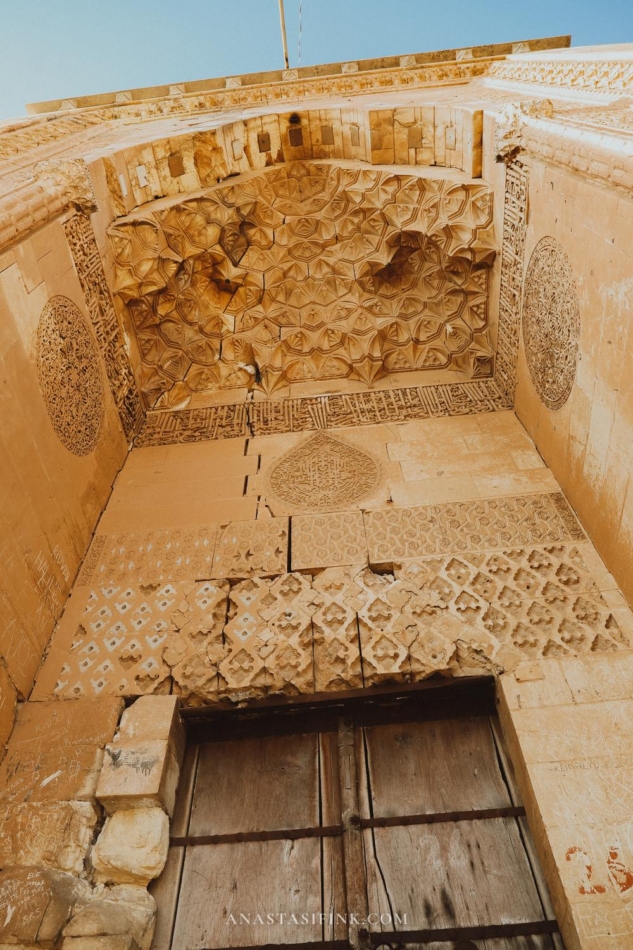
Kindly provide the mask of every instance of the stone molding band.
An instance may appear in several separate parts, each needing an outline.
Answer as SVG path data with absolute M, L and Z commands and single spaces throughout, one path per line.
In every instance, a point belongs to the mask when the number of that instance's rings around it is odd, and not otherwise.
M 493 379 L 472 382 L 295 398 L 280 400 L 253 401 L 194 409 L 148 412 L 143 427 L 135 441 L 135 447 L 205 441 L 218 439 L 251 437 L 276 433 L 305 431 L 406 421 L 511 409 L 512 403 Z

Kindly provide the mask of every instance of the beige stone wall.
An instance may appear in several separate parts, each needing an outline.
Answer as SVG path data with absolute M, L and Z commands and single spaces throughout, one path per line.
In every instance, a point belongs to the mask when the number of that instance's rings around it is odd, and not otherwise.
M 562 245 L 571 265 L 576 286 L 580 315 L 579 359 L 573 387 L 567 403 L 555 412 L 548 409 L 538 396 L 526 365 L 524 345 L 519 352 L 516 410 L 629 600 L 633 597 L 633 486 L 630 480 L 633 456 L 633 259 L 630 254 L 633 235 L 633 199 L 583 180 L 577 176 L 530 160 L 530 211 L 525 260 L 526 267 L 535 246 L 544 236 L 552 236 Z
M 394 424 L 133 449 L 118 479 L 31 697 L 37 700 L 174 692 L 189 702 L 216 702 L 225 698 L 255 699 L 281 692 L 289 695 L 421 679 L 438 670 L 453 675 L 510 670 L 524 659 L 625 649 L 633 642 L 632 616 L 523 427 L 511 411 Z
M 52 299 L 65 299 L 62 309 L 79 335 L 69 340 L 68 367 L 99 353 L 83 293 L 61 222 L 58 218 L 0 256 L 0 475 L 2 555 L 3 570 L 0 582 L 0 696 L 0 740 L 3 745 L 12 723 L 15 692 L 27 698 L 47 643 L 64 606 L 76 574 L 111 489 L 112 482 L 125 457 L 128 448 L 100 358 L 94 364 L 94 400 L 90 412 L 56 414 L 58 433 L 49 409 L 73 387 L 72 368 L 67 372 L 52 351 L 41 357 L 52 373 L 62 367 L 58 386 L 51 387 L 44 368 L 38 368 L 38 328 L 44 310 Z
M 3 575 L 0 584 L 0 744 L 10 732 L 16 695 L 24 697 L 0 772 L 0 909 L 18 907 L 0 938 L 27 945 L 64 936 L 64 950 L 147 950 L 156 912 L 145 886 L 162 868 L 183 747 L 176 702 L 201 703 L 349 689 L 448 675 L 493 673 L 500 678 L 501 717 L 569 950 L 631 946 L 633 863 L 628 837 L 632 616 L 619 589 L 632 596 L 630 494 L 631 286 L 630 109 L 612 101 L 633 87 L 631 52 L 519 55 L 494 63 L 484 48 L 428 58 L 338 66 L 323 73 L 248 77 L 69 101 L 64 114 L 3 126 L 0 144 L 0 400 Z M 114 256 L 105 234 L 116 217 L 158 197 L 184 195 L 227 175 L 305 158 L 448 165 L 478 175 L 494 190 L 494 225 L 504 244 L 492 268 L 490 324 L 499 341 L 495 379 L 431 380 L 436 385 L 315 398 L 309 383 L 286 402 L 223 400 L 190 411 L 152 412 L 107 501 L 143 413 L 122 334 L 107 288 L 114 289 Z M 522 278 L 541 240 L 547 239 L 544 288 L 573 331 L 577 298 L 580 354 L 568 397 L 548 410 L 542 397 L 559 379 L 540 372 L 539 395 L 520 341 L 515 416 L 512 407 Z M 77 366 L 85 372 L 91 412 L 59 414 Z M 547 358 L 549 305 L 536 295 L 537 348 Z M 37 331 L 44 312 L 57 347 L 41 358 Z M 290 142 L 290 110 L 300 110 L 303 143 Z M 552 342 L 570 357 L 570 343 L 554 324 Z M 357 97 L 343 108 L 333 96 Z
M 631 814 L 633 806 L 631 791 L 631 710 L 633 695 L 633 655 L 551 659 L 525 665 L 500 679 L 500 715 L 536 844 L 568 950 L 624 950 L 631 946 L 633 927 L 633 849 L 631 839 Z

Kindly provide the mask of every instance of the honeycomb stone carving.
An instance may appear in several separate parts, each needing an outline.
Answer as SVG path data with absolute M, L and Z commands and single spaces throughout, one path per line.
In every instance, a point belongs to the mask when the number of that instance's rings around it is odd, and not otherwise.
M 316 598 L 309 576 L 293 573 L 276 578 L 252 578 L 238 583 L 230 590 L 229 619 L 224 629 L 225 653 L 219 666 L 221 694 L 232 698 L 262 696 L 268 693 L 302 693 L 314 691 L 314 669 L 311 620 Z
M 370 386 L 379 378 L 407 371 L 456 370 L 472 379 L 492 374 L 492 351 L 488 334 L 487 304 L 489 267 L 495 253 L 492 218 L 492 193 L 488 185 L 392 173 L 359 165 L 296 161 L 208 190 L 201 195 L 114 225 L 110 230 L 116 263 L 116 285 L 136 333 L 141 360 L 140 381 L 149 405 L 159 408 L 184 408 L 199 394 L 228 389 L 255 389 L 270 394 L 304 382 L 352 379 Z
M 371 494 L 379 485 L 381 478 L 380 465 L 372 456 L 357 447 L 324 432 L 318 432 L 287 453 L 268 472 L 267 481 L 270 492 L 290 507 L 302 511 L 320 510 L 346 506 L 356 503 Z
M 63 445 L 75 456 L 85 456 L 91 453 L 97 445 L 102 427 L 105 408 L 104 391 L 97 347 L 86 322 L 78 307 L 68 298 L 58 295 L 51 298 L 41 314 L 37 334 L 37 363 L 40 388 L 52 426 Z
M 580 314 L 574 278 L 569 260 L 562 246 L 553 237 L 547 236 L 538 242 L 531 256 L 525 280 L 523 306 L 523 337 L 528 368 L 538 395 L 547 408 L 554 411 L 560 409 L 569 398 L 575 378 L 578 356 L 580 329 Z

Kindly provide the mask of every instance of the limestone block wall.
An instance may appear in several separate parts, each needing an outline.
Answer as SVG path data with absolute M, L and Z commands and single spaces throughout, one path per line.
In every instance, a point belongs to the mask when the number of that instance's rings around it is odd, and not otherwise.
M 46 703 L 26 703 L 21 706 L 0 773 L 2 785 L 0 864 L 0 938 L 3 946 L 32 947 L 62 947 L 67 950 L 149 950 L 156 920 L 156 903 L 145 886 L 160 874 L 167 859 L 169 824 L 185 744 L 176 697 L 146 697 L 123 711 L 123 701 L 113 696 L 95 700 Z
M 516 411 L 629 599 L 633 596 L 633 485 L 631 481 L 633 434 L 633 263 L 630 246 L 633 235 L 633 199 L 626 193 L 594 184 L 566 171 L 529 158 L 529 221 L 526 234 L 525 267 L 528 275 L 532 259 L 539 267 L 540 280 L 547 276 L 557 288 L 557 298 L 533 300 L 530 305 L 543 313 L 551 305 L 554 321 L 542 320 L 541 329 L 528 340 L 526 357 L 526 329 L 531 325 L 524 296 L 522 337 L 519 355 Z M 569 378 L 560 399 L 548 397 L 548 374 L 551 379 Z M 556 353 L 550 368 L 546 364 L 548 347 Z
M 420 679 L 437 670 L 450 674 L 506 671 L 527 658 L 622 650 L 633 644 L 631 614 L 552 476 L 512 411 L 393 424 L 134 449 L 120 474 L 32 693 L 33 700 L 176 693 L 189 702 L 215 702 L 228 698 L 258 699 L 271 693 L 298 694 Z
M 61 613 L 116 474 L 126 455 L 128 447 L 118 390 L 109 384 L 114 377 L 112 334 L 102 334 L 97 290 L 89 285 L 98 279 L 94 260 L 88 281 L 67 237 L 76 216 L 71 212 L 46 224 L 0 256 L 0 468 L 2 577 L 0 581 L 0 741 L 3 745 L 11 728 L 15 696 L 27 697 L 47 643 Z
M 548 659 L 523 665 L 500 680 L 500 715 L 538 851 L 568 950 L 602 950 L 607 947 L 618 950 L 630 947 L 633 930 L 633 852 L 631 838 L 631 707 L 633 695 L 633 655 L 627 653 L 614 656 Z

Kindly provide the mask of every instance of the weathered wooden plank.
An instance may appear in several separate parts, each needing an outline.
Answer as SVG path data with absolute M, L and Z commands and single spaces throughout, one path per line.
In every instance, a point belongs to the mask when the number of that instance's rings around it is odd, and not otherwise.
M 351 719 L 341 718 L 338 733 L 339 771 L 341 803 L 341 818 L 344 829 L 343 844 L 346 902 L 347 907 L 349 940 L 352 950 L 359 950 L 367 945 L 365 934 L 367 930 L 365 923 L 368 913 L 368 901 L 362 833 L 359 822 L 359 798 L 354 729 Z M 357 920 L 364 923 L 358 925 Z
M 343 843 L 341 839 L 323 839 L 321 856 L 323 888 L 323 912 L 325 919 L 323 930 L 323 939 L 328 941 L 333 940 L 346 940 L 348 931 L 346 921 L 347 910 L 345 888 L 343 848 Z
M 159 878 L 149 884 L 149 889 L 157 902 L 157 915 L 152 950 L 170 950 L 184 859 L 184 847 L 171 847 L 165 867 Z M 186 834 L 189 823 L 198 758 L 198 745 L 191 742 L 186 749 L 181 772 L 171 828 L 172 834 Z
M 364 832 L 368 867 L 369 904 L 372 913 L 400 918 L 397 926 L 388 926 L 381 922 L 372 924 L 372 930 L 417 930 L 435 928 L 508 923 L 543 920 L 543 910 L 515 819 L 490 819 L 482 821 L 372 829 Z
M 341 801 L 339 775 L 338 737 L 336 733 L 326 732 L 319 736 L 321 796 L 321 824 L 325 826 L 340 824 L 341 820 Z
M 503 807 L 512 803 L 499 766 L 489 721 L 483 718 L 421 722 L 365 728 L 373 814 L 380 817 Z
M 319 825 L 318 746 L 317 735 L 281 736 L 204 744 L 200 748 L 198 770 L 189 831 L 190 835 L 209 835 L 308 827 Z
M 321 909 L 322 905 L 320 841 L 314 838 L 290 842 L 286 841 L 203 846 L 187 849 L 172 948 L 195 950 L 276 944 L 302 943 L 322 940 Z M 307 923 L 301 923 L 302 915 L 307 915 Z M 290 916 L 294 914 L 299 922 L 294 923 Z
M 518 824 L 536 885 L 543 907 L 545 916 L 550 919 L 556 917 L 548 886 L 540 864 L 535 843 L 528 822 L 526 818 L 519 818 Z M 513 803 L 522 805 L 522 799 L 512 762 L 508 754 L 500 723 L 498 717 L 490 717 L 491 728 L 501 768 L 511 796 Z M 552 937 L 554 947 L 558 950 L 565 950 L 560 934 Z
M 170 828 L 171 835 L 175 837 L 187 834 L 192 805 L 194 786 L 197 772 L 199 748 L 197 744 L 193 743 L 187 745 L 180 775 L 174 811 Z
M 346 902 L 342 838 L 322 840 L 322 857 L 323 912 L 326 916 L 322 937 L 326 940 L 343 940 L 347 938 L 347 926 L 345 922 Z M 321 821 L 324 826 L 341 824 L 341 802 L 339 781 L 338 734 L 329 732 L 319 735 L 321 797 Z
M 159 878 L 151 882 L 148 889 L 156 901 L 157 909 L 156 925 L 152 945 L 152 950 L 170 950 L 172 943 L 172 935 L 176 913 L 184 856 L 184 848 L 171 848 L 168 855 L 166 864 Z

